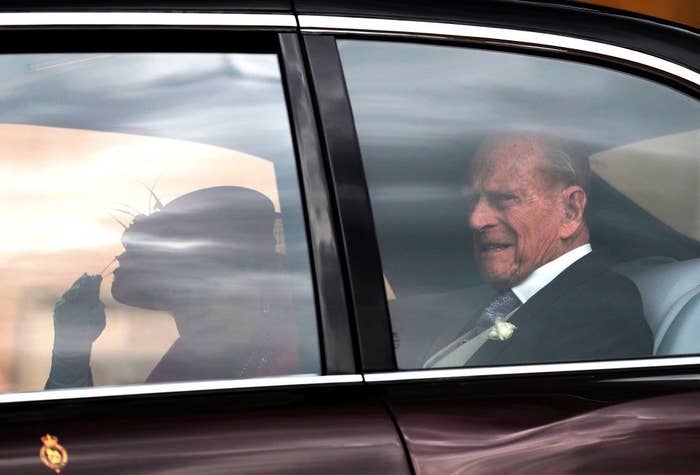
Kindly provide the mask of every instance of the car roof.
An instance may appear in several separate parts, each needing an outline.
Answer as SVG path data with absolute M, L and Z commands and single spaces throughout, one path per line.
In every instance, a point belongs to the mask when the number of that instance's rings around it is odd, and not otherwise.
M 294 11 L 300 15 L 325 15 L 355 17 L 368 17 L 404 20 L 414 20 L 445 23 L 462 23 L 472 25 L 526 30 L 563 35 L 605 42 L 642 51 L 662 58 L 671 58 L 684 65 L 698 64 L 699 49 L 687 46 L 700 43 L 700 32 L 690 27 L 682 27 L 667 21 L 653 20 L 649 17 L 600 6 L 568 1 L 516 0 L 433 0 L 429 1 L 393 0 L 294 0 Z
M 315 13 L 321 14 L 375 16 L 410 19 L 420 18 L 424 19 L 461 21 L 467 19 L 478 21 L 480 14 L 491 14 L 495 12 L 501 15 L 507 15 L 513 11 L 528 12 L 526 17 L 542 17 L 546 20 L 549 15 L 570 12 L 596 14 L 604 14 L 656 23 L 698 31 L 697 27 L 700 21 L 700 13 L 693 16 L 684 15 L 684 10 L 669 8 L 668 3 L 675 5 L 692 5 L 689 0 L 671 0 L 664 4 L 667 8 L 655 8 L 644 3 L 632 0 L 471 0 L 466 2 L 458 0 L 359 0 L 355 1 L 341 0 L 294 0 L 294 11 L 302 14 Z
M 25 0 L 7 0 L 0 5 L 0 11 L 45 11 L 106 10 L 159 11 L 186 10 L 228 12 L 262 12 L 375 16 L 452 20 L 460 20 L 463 15 L 473 15 L 476 21 L 479 11 L 506 13 L 511 9 L 534 9 L 529 16 L 536 16 L 548 11 L 585 11 L 621 15 L 689 28 L 697 33 L 700 26 L 700 11 L 695 12 L 693 0 L 668 0 L 662 4 L 629 0 L 471 0 L 467 2 L 456 0 L 298 0 L 168 0 L 154 1 L 132 0 L 36 0 L 29 2 Z

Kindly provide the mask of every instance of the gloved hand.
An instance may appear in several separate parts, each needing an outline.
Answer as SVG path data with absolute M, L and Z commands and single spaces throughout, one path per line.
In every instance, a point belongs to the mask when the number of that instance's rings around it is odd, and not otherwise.
M 105 319 L 104 304 L 100 301 L 99 294 L 102 275 L 91 276 L 83 274 L 62 296 L 55 305 L 53 317 L 54 323 L 54 345 L 50 372 L 45 387 L 47 389 L 53 389 L 83 387 L 89 387 L 93 385 L 90 363 L 91 346 L 105 328 Z
M 99 292 L 102 279 L 102 275 L 94 275 L 82 274 L 55 304 L 53 316 L 54 326 L 54 352 L 76 356 L 85 352 L 90 352 L 92 344 L 105 328 L 105 318 L 104 305 L 100 300 Z

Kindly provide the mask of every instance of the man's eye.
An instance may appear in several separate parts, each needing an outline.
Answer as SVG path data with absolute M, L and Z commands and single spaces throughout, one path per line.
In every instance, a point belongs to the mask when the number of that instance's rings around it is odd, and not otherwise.
M 505 204 L 516 200 L 518 198 L 514 195 L 512 195 L 505 193 L 496 193 L 491 197 L 494 203 L 500 203 Z
M 517 201 L 517 196 L 510 194 L 502 194 L 494 194 L 491 198 L 494 206 L 500 208 L 506 207 L 512 204 Z

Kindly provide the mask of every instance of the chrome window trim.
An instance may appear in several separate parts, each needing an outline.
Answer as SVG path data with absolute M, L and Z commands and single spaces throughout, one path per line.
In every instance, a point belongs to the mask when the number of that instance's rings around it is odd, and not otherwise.
M 700 73 L 675 63 L 638 51 L 595 41 L 553 34 L 511 29 L 460 24 L 368 18 L 325 16 L 301 15 L 298 18 L 302 32 L 318 32 L 318 31 L 400 35 L 411 34 L 432 37 L 488 40 L 525 45 L 554 48 L 561 50 L 588 53 L 603 57 L 617 59 L 644 66 L 682 79 L 700 87 Z
M 605 379 L 600 382 L 605 383 L 622 383 L 626 384 L 633 383 L 663 383 L 670 382 L 695 383 L 700 382 L 700 374 L 677 374 L 675 375 L 665 375 L 641 377 L 625 377 Z
M 681 366 L 700 365 L 700 356 L 689 356 L 687 357 L 667 357 L 627 360 L 539 364 L 510 366 L 467 368 L 426 370 L 390 372 L 364 374 L 365 381 L 370 383 L 427 380 L 442 379 L 467 378 L 490 376 L 504 376 L 550 374 L 574 372 L 585 372 L 606 370 L 661 368 L 671 368 Z
M 269 388 L 300 386 L 331 385 L 363 383 L 362 375 L 357 374 L 349 375 L 303 375 L 270 377 L 239 380 L 226 380 L 172 383 L 166 383 L 84 388 L 57 389 L 41 391 L 0 394 L 0 403 L 32 402 L 125 396 L 149 395 L 181 393 L 238 389 Z
M 143 12 L 13 12 L 11 13 L 0 13 L 0 26 L 5 27 L 30 26 L 208 26 L 239 27 L 274 27 L 297 28 L 295 16 L 290 14 L 249 14 L 227 13 Z

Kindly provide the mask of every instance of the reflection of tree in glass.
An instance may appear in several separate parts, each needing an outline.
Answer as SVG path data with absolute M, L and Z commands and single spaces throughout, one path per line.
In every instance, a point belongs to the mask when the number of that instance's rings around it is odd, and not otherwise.
M 274 223 L 276 217 L 272 202 L 261 193 L 242 187 L 215 187 L 195 191 L 179 197 L 151 215 L 138 215 L 122 235 L 123 253 L 117 257 L 120 266 L 113 273 L 112 296 L 121 303 L 141 308 L 168 311 L 175 320 L 180 336 L 147 378 L 147 382 L 223 379 L 293 373 L 298 371 L 294 337 L 287 314 L 288 303 L 280 291 L 280 257 L 275 251 Z M 91 345 L 105 327 L 104 308 L 98 297 L 102 277 L 85 275 L 79 278 L 57 303 L 54 312 L 55 337 L 51 371 L 46 388 L 88 386 L 92 384 L 89 362 Z

